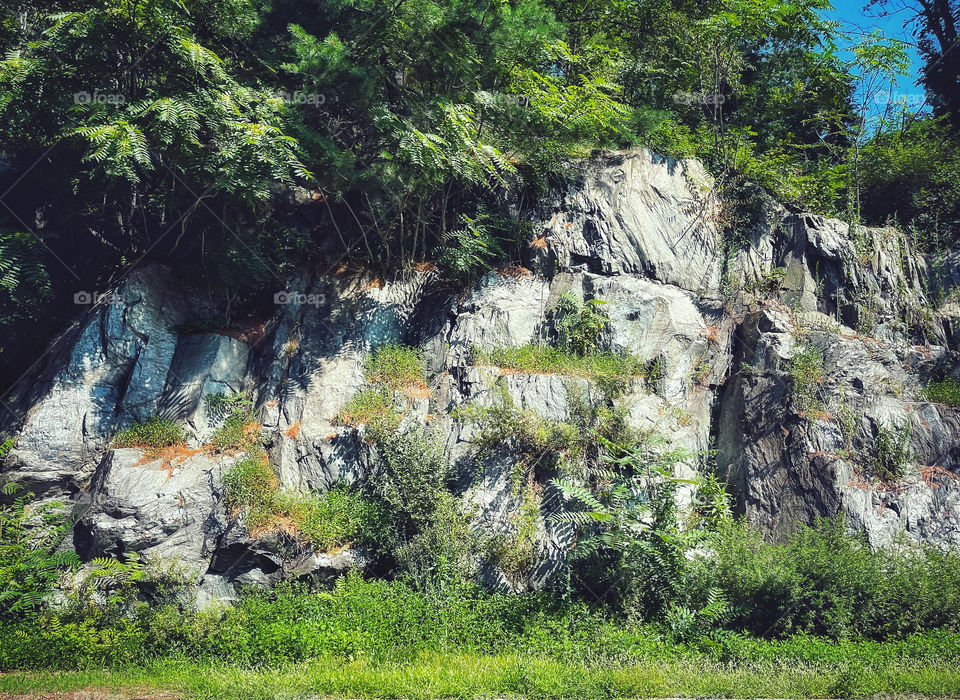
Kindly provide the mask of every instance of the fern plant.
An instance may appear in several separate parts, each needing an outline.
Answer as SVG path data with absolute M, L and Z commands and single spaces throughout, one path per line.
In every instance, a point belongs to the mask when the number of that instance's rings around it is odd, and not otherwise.
M 551 481 L 574 508 L 550 516 L 556 523 L 575 526 L 582 534 L 573 553 L 574 560 L 586 561 L 603 580 L 593 582 L 607 590 L 614 603 L 648 614 L 664 613 L 675 602 L 681 599 L 685 572 L 685 553 L 698 539 L 698 534 L 681 526 L 675 491 L 682 484 L 695 484 L 699 482 L 672 476 L 673 466 L 685 456 L 683 452 L 666 449 L 662 440 L 651 438 L 629 449 L 609 445 L 609 454 L 603 457 L 606 466 L 589 468 L 588 485 L 576 484 L 562 478 Z
M 562 295 L 551 313 L 554 328 L 557 335 L 557 344 L 561 349 L 582 356 L 598 350 L 602 336 L 610 321 L 600 308 L 607 302 L 597 299 L 582 302 L 568 291 Z
M 0 617 L 17 617 L 37 612 L 64 572 L 74 569 L 79 564 L 75 553 L 55 551 L 69 529 L 68 520 L 57 510 L 63 506 L 56 501 L 34 506 L 29 504 L 35 494 L 23 490 L 19 484 L 11 482 L 4 486 L 3 495 L 13 498 L 11 504 L 0 507 Z

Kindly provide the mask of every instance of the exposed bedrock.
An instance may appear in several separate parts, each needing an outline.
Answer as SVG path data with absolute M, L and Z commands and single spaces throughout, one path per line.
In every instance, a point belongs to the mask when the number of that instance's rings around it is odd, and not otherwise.
M 793 214 L 763 199 L 739 231 L 721 233 L 722 208 L 700 164 L 674 161 L 641 151 L 599 155 L 581 162 L 565 186 L 545 195 L 535 212 L 525 267 L 493 271 L 456 294 L 423 271 L 380 280 L 369 274 L 303 274 L 289 286 L 302 295 L 277 306 L 258 331 L 245 334 L 196 329 L 211 310 L 164 266 L 134 269 L 118 288 L 114 303 L 99 303 L 57 341 L 15 392 L 17 419 L 4 427 L 17 438 L 2 476 L 22 482 L 42 498 L 68 499 L 76 510 L 74 545 L 85 558 L 137 552 L 178 560 L 197 572 L 204 598 L 230 598 L 237 583 L 267 583 L 295 575 L 326 580 L 365 561 L 363 552 L 291 552 L 278 533 L 252 536 L 226 505 L 222 475 L 238 458 L 203 449 L 222 420 L 205 397 L 243 392 L 252 397 L 280 488 L 307 492 L 374 475 L 377 456 L 362 426 L 342 425 L 334 418 L 365 384 L 363 364 L 373 348 L 390 340 L 418 346 L 428 366 L 429 392 L 394 396 L 409 423 L 422 423 L 438 438 L 460 481 L 456 495 L 471 511 L 475 526 L 491 533 L 509 530 L 522 501 L 511 476 L 517 457 L 510 447 L 480 453 L 476 427 L 461 417 L 461 408 L 505 402 L 554 422 L 567 422 L 578 405 L 609 400 L 591 379 L 473 365 L 473 350 L 524 346 L 547 338 L 550 311 L 564 293 L 606 301 L 606 346 L 662 368 L 655 381 L 634 380 L 616 399 L 631 427 L 663 436 L 696 455 L 718 448 L 717 462 L 746 516 L 775 539 L 819 516 L 845 515 L 850 528 L 864 528 L 872 544 L 880 547 L 899 537 L 960 548 L 960 418 L 956 409 L 928 402 L 923 389 L 932 379 L 958 375 L 951 289 L 960 279 L 947 260 L 935 269 L 896 230 L 859 228 L 808 214 Z M 190 436 L 181 453 L 157 457 L 137 449 L 109 449 L 116 432 L 155 414 L 179 422 Z M 529 586 L 543 585 L 566 557 L 571 535 L 541 517 Z M 797 386 L 794 358 L 805 351 L 818 359 L 823 371 L 810 387 Z M 549 473 L 535 473 L 542 499 L 550 499 Z M 696 458 L 678 468 L 692 471 Z

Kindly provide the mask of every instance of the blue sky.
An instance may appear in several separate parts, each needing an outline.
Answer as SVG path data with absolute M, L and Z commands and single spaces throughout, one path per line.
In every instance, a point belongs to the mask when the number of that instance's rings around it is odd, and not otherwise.
M 904 27 L 904 21 L 910 17 L 906 11 L 886 17 L 881 17 L 877 7 L 865 9 L 868 0 L 833 0 L 834 9 L 825 13 L 827 18 L 841 22 L 842 28 L 847 31 L 868 33 L 875 29 L 879 29 L 887 36 L 913 43 L 914 39 L 910 32 Z M 910 75 L 900 78 L 895 88 L 895 92 L 902 95 L 921 95 L 918 100 L 922 100 L 923 89 L 914 84 L 920 75 L 922 62 L 916 50 L 911 46 L 909 52 L 911 60 Z M 891 3 L 891 7 L 896 7 L 899 3 Z

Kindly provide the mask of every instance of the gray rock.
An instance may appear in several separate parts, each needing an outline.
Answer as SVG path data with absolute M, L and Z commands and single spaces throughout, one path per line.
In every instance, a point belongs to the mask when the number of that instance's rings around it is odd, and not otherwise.
M 179 342 L 167 373 L 166 385 L 158 407 L 158 412 L 161 417 L 187 424 L 193 433 L 198 444 L 206 442 L 225 416 L 217 414 L 213 416 L 205 399 L 208 395 L 222 395 L 227 396 L 243 392 L 247 388 L 244 384 L 248 360 L 249 348 L 245 343 L 225 335 L 209 333 L 184 336 Z
M 656 382 L 633 378 L 615 400 L 632 429 L 666 437 L 689 454 L 676 471 L 690 477 L 714 444 L 743 513 L 774 539 L 819 516 L 845 515 L 850 528 L 862 528 L 876 547 L 900 537 L 960 548 L 960 412 L 926 402 L 922 389 L 931 378 L 958 373 L 960 259 L 954 254 L 933 262 L 916 253 L 908 237 L 890 228 L 859 228 L 809 214 L 792 214 L 756 190 L 755 209 L 734 232 L 739 243 L 724 261 L 718 220 L 738 220 L 718 208 L 711 181 L 696 162 L 665 159 L 639 150 L 578 160 L 562 187 L 546 193 L 529 217 L 535 229 L 523 268 L 492 271 L 456 294 L 429 273 L 407 273 L 383 280 L 370 274 L 297 272 L 256 342 L 211 332 L 184 332 L 190 321 L 216 311 L 158 265 L 138 270 L 117 288 L 116 302 L 97 305 L 53 346 L 49 358 L 15 390 L 18 420 L 3 427 L 18 438 L 3 473 L 47 497 L 70 497 L 79 516 L 74 545 L 86 557 L 139 552 L 181 562 L 200 571 L 197 606 L 234 598 L 237 586 L 304 577 L 325 584 L 349 569 L 367 565 L 363 552 L 313 553 L 279 531 L 255 538 L 223 505 L 222 475 L 235 458 L 214 458 L 200 451 L 168 467 L 133 450 L 107 450 L 114 432 L 157 413 L 190 428 L 195 446 L 207 440 L 218 421 L 206 411 L 205 395 L 244 391 L 254 398 L 280 488 L 304 492 L 376 477 L 377 459 L 365 426 L 339 426 L 336 416 L 365 385 L 364 364 L 371 351 L 385 342 L 402 342 L 420 347 L 428 369 L 431 392 L 393 392 L 406 425 L 424 425 L 442 443 L 457 480 L 456 495 L 485 535 L 509 534 L 522 501 L 509 442 L 480 454 L 477 427 L 458 412 L 467 405 L 491 406 L 506 400 L 549 421 L 571 421 L 578 407 L 610 401 L 606 388 L 584 378 L 474 365 L 473 351 L 551 342 L 551 311 L 563 294 L 604 301 L 610 321 L 602 342 L 663 370 Z M 490 563 L 483 569 L 488 583 L 510 591 L 543 587 L 563 565 L 575 534 L 543 516 L 565 506 L 550 485 L 554 466 L 538 465 L 531 485 L 541 506 L 534 557 L 522 580 L 509 580 Z M 819 409 L 802 415 L 792 399 L 790 363 L 801 345 L 815 345 L 825 358 L 825 380 L 816 387 Z M 903 477 L 879 479 L 878 436 L 904 436 L 909 434 Z
M 214 459 L 199 451 L 186 450 L 157 459 L 151 459 L 138 449 L 120 449 L 107 452 L 90 490 L 92 507 L 81 513 L 75 539 L 78 551 L 85 558 L 122 555 L 127 552 L 135 552 L 168 560 L 177 559 L 184 566 L 205 572 L 218 545 L 218 538 L 227 529 L 227 516 L 223 500 L 222 475 L 233 460 L 226 458 Z
M 607 275 L 627 273 L 646 276 L 701 294 L 714 294 L 718 288 L 720 276 L 720 245 L 712 180 L 698 162 L 664 158 L 642 150 L 624 153 L 606 153 L 578 162 L 566 188 L 549 195 L 534 221 L 537 242 L 531 249 L 532 259 L 537 266 L 551 271 L 554 264 L 565 270 L 576 270 Z
M 947 355 L 943 347 L 916 348 L 845 334 L 807 330 L 801 343 L 820 349 L 824 359 L 824 382 L 815 386 L 819 407 L 803 416 L 793 400 L 789 363 L 799 345 L 788 313 L 763 310 L 749 317 L 742 327 L 742 345 L 734 360 L 740 368 L 724 390 L 718 433 L 720 437 L 718 461 L 739 493 L 740 505 L 748 518 L 778 540 L 801 524 L 811 524 L 818 518 L 844 514 L 851 529 L 863 529 L 873 546 L 885 546 L 899 536 L 952 548 L 960 546 L 960 416 L 957 409 L 933 405 L 923 400 L 922 387 Z M 893 477 L 877 461 L 882 453 L 877 444 L 882 431 L 893 444 L 903 440 L 907 448 L 898 466 L 903 476 Z

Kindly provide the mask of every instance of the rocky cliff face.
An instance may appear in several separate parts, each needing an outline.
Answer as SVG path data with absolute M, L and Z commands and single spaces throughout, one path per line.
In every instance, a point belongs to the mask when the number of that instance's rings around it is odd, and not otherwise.
M 134 551 L 178 559 L 198 573 L 205 596 L 229 597 L 236 583 L 265 582 L 293 574 L 333 574 L 358 562 L 359 554 L 285 553 L 270 536 L 255 538 L 225 508 L 222 475 L 237 458 L 198 449 L 220 424 L 205 396 L 243 392 L 253 397 L 281 487 L 309 491 L 362 478 L 374 469 L 375 454 L 362 425 L 340 425 L 334 418 L 364 385 L 363 362 L 375 346 L 394 340 L 421 348 L 430 372 L 430 392 L 393 396 L 408 422 L 425 424 L 439 439 L 462 484 L 457 496 L 471 507 L 475 525 L 491 532 L 508 530 L 521 502 L 511 477 L 515 461 L 508 438 L 498 452 L 479 452 L 477 429 L 458 409 L 507 402 L 551 421 L 566 422 L 578 406 L 612 400 L 589 379 L 523 372 L 470 363 L 474 348 L 522 347 L 546 337 L 550 311 L 563 293 L 607 302 L 606 344 L 663 369 L 653 382 L 636 379 L 614 400 L 633 428 L 665 436 L 675 445 L 701 455 L 716 446 L 717 464 L 747 517 L 775 538 L 817 517 L 843 514 L 879 547 L 898 537 L 960 547 L 960 413 L 924 400 L 923 387 L 933 378 L 956 374 L 954 305 L 932 301 L 947 298 L 954 273 L 948 260 L 934 280 L 928 263 L 893 229 L 858 229 L 808 214 L 791 214 L 758 195 L 751 216 L 732 233 L 720 231 L 727 212 L 712 194 L 712 181 L 697 163 L 670 161 L 642 151 L 598 156 L 582 162 L 566 187 L 546 195 L 536 212 L 525 265 L 489 273 L 467 290 L 450 291 L 429 272 L 409 272 L 387 280 L 349 271 L 300 274 L 261 326 L 245 334 L 195 330 L 211 306 L 159 266 L 134 270 L 107 303 L 98 304 L 54 345 L 19 389 L 8 431 L 16 434 L 16 447 L 6 461 L 3 478 L 21 481 L 43 498 L 69 499 L 77 517 L 73 546 L 86 558 Z M 155 414 L 187 426 L 191 444 L 175 457 L 152 460 L 140 450 L 107 448 L 116 431 Z M 541 586 L 564 560 L 571 536 L 540 517 L 534 565 L 525 585 Z M 541 514 L 551 502 L 550 470 L 534 470 Z M 690 473 L 699 458 L 678 467 Z

